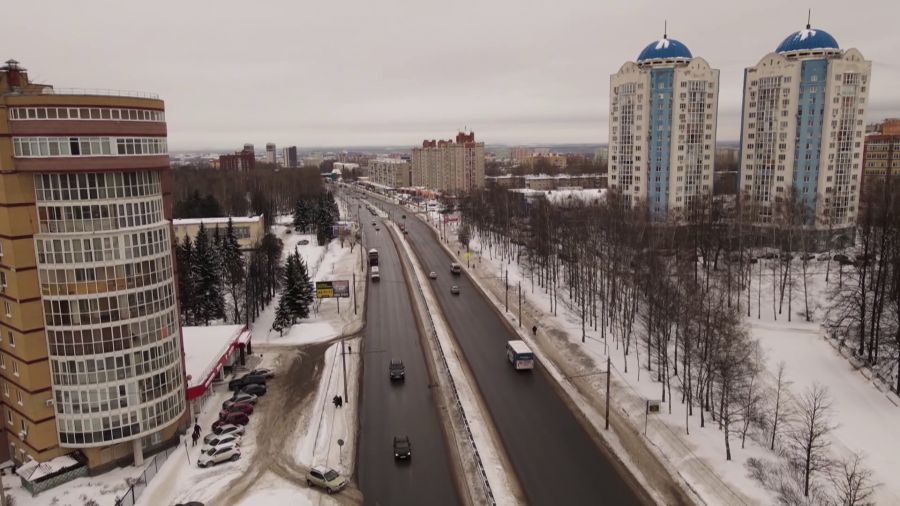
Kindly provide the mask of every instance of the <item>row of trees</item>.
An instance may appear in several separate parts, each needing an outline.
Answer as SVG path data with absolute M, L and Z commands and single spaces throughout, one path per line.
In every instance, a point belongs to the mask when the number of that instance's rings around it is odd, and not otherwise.
M 821 425 L 825 410 L 804 401 L 795 403 L 761 381 L 764 362 L 758 343 L 749 336 L 741 322 L 744 316 L 762 317 L 764 292 L 772 299 L 771 316 L 792 318 L 792 302 L 802 292 L 805 303 L 801 314 L 809 320 L 812 312 L 807 291 L 815 245 L 811 234 L 791 233 L 809 221 L 792 206 L 780 206 L 772 221 L 785 220 L 776 238 L 752 225 L 755 210 L 738 206 L 729 209 L 701 201 L 690 207 L 679 226 L 651 221 L 646 211 L 633 209 L 612 191 L 604 203 L 590 204 L 579 201 L 560 206 L 500 189 L 486 189 L 464 197 L 461 207 L 463 218 L 459 240 L 465 244 L 475 234 L 489 255 L 497 255 L 506 263 L 517 263 L 535 285 L 549 294 L 549 308 L 555 315 L 561 302 L 581 317 L 581 339 L 600 339 L 623 370 L 652 375 L 671 414 L 673 401 L 685 404 L 685 431 L 689 434 L 693 425 L 715 424 L 722 433 L 725 458 L 730 460 L 737 440 L 743 449 L 748 437 L 785 453 L 807 498 L 817 475 L 827 475 L 815 456 L 827 454 L 827 433 L 803 444 L 801 435 L 810 433 L 811 420 Z M 836 262 L 841 279 L 844 268 L 854 262 Z
M 265 234 L 259 243 L 246 255 L 242 251 L 235 234 L 231 219 L 223 231 L 217 227 L 211 231 L 201 223 L 197 236 L 192 239 L 189 235 L 177 241 L 175 258 L 178 275 L 178 292 L 182 322 L 187 325 L 206 325 L 215 320 L 228 320 L 235 323 L 251 323 L 272 299 L 280 282 L 282 241 L 270 233 Z
M 321 194 L 297 200 L 293 210 L 293 225 L 295 230 L 305 233 L 315 232 L 319 244 L 325 244 L 335 237 L 334 229 L 339 217 L 339 211 L 337 203 L 332 192 L 326 191 Z

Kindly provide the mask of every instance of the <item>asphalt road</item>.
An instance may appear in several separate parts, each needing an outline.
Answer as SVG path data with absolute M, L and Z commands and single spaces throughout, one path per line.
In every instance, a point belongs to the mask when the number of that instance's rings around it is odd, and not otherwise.
M 376 248 L 379 252 L 380 282 L 370 282 L 367 298 L 367 321 L 363 345 L 363 371 L 357 468 L 359 487 L 363 493 L 364 504 L 375 506 L 430 505 L 460 505 L 452 474 L 446 444 L 429 384 L 429 379 L 410 300 L 396 248 L 380 218 L 373 217 L 363 206 L 361 213 L 365 249 Z M 410 462 L 395 462 L 393 455 L 393 435 L 408 435 L 412 443 L 412 458 Z M 391 358 L 402 358 L 406 368 L 406 381 L 390 382 L 388 368 Z M 379 222 L 380 232 L 375 231 L 371 221 Z
M 505 356 L 505 343 L 515 337 L 466 275 L 452 276 L 449 267 L 452 260 L 427 225 L 410 215 L 404 221 L 400 215 L 409 211 L 383 203 L 397 221 L 406 223 L 413 246 L 426 271 L 438 272 L 438 279 L 433 281 L 441 307 L 474 375 L 529 504 L 537 506 L 550 505 L 616 505 L 641 504 L 647 502 L 647 496 L 636 493 L 629 484 L 634 483 L 592 439 L 560 396 L 547 372 L 538 363 L 533 371 L 517 371 L 512 368 Z M 452 295 L 449 288 L 455 284 L 460 287 L 461 295 Z M 516 292 L 511 290 L 510 297 L 516 297 Z

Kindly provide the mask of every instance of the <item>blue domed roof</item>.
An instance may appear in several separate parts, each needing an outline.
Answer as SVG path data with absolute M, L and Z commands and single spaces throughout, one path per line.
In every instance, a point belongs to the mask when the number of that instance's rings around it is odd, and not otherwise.
M 637 59 L 638 63 L 645 61 L 652 60 L 681 59 L 689 59 L 693 58 L 692 54 L 686 46 L 677 40 L 664 37 L 650 44 L 643 49 Z
M 798 51 L 804 51 L 829 49 L 840 50 L 839 46 L 836 40 L 829 34 L 823 30 L 817 29 L 811 29 L 807 28 L 794 33 L 785 38 L 777 48 L 775 52 L 784 53 Z

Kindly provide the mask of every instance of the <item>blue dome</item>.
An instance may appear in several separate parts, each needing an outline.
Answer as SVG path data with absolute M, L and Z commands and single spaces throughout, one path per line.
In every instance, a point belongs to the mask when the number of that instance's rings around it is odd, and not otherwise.
M 638 63 L 645 61 L 652 60 L 685 59 L 689 59 L 693 58 L 692 54 L 686 46 L 677 40 L 664 37 L 646 46 L 637 58 Z
M 777 47 L 776 52 L 783 53 L 799 51 L 822 50 L 829 50 L 827 49 L 840 50 L 839 46 L 836 40 L 829 34 L 823 30 L 806 28 L 790 35 Z

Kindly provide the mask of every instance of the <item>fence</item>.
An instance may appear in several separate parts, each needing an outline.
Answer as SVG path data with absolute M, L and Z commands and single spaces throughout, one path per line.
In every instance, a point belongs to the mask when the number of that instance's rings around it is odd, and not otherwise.
M 140 476 L 134 479 L 132 484 L 122 497 L 117 498 L 115 502 L 115 506 L 134 506 L 140 496 L 147 487 L 149 483 L 158 473 L 160 469 L 171 454 L 181 448 L 180 444 L 169 448 L 155 455 L 148 465 L 144 469 Z

